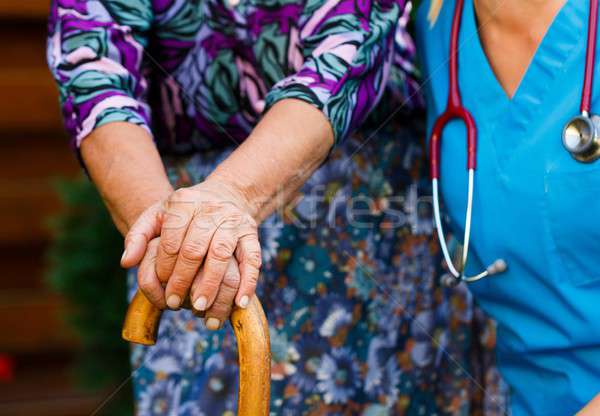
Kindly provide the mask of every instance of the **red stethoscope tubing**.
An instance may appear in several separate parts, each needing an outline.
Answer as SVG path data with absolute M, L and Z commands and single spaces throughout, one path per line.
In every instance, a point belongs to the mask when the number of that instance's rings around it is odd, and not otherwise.
M 598 0 L 590 0 L 590 9 L 588 27 L 586 58 L 584 80 L 580 110 L 582 114 L 590 114 L 595 63 L 596 43 L 597 36 L 598 14 Z
M 438 179 L 440 172 L 440 153 L 441 137 L 444 129 L 449 122 L 455 119 L 459 119 L 463 121 L 466 127 L 467 133 L 467 169 L 476 169 L 476 157 L 477 131 L 474 119 L 470 113 L 463 105 L 458 84 L 458 41 L 461 23 L 464 0 L 457 0 L 456 2 L 452 24 L 450 43 L 449 72 L 449 91 L 447 105 L 445 110 L 438 118 L 434 124 L 431 135 L 429 145 L 430 149 L 430 173 L 432 179 Z
M 458 43 L 464 0 L 456 0 L 451 30 L 450 43 L 449 70 L 449 90 L 446 108 L 434 123 L 430 138 L 430 172 L 432 183 L 434 206 L 434 218 L 439 240 L 446 262 L 453 277 L 450 281 L 454 284 L 461 281 L 473 282 L 488 276 L 504 272 L 508 266 L 503 259 L 498 259 L 488 266 L 484 271 L 472 276 L 465 276 L 464 271 L 467 262 L 471 230 L 472 208 L 474 188 L 474 174 L 476 167 L 477 129 L 473 116 L 464 106 L 461 98 L 458 80 Z M 462 258 L 460 270 L 454 267 L 445 240 L 440 213 L 439 190 L 441 139 L 443 131 L 451 120 L 462 120 L 466 127 L 467 143 L 467 154 L 468 188 Z M 589 117 L 593 84 L 593 74 L 595 67 L 595 56 L 598 20 L 598 0 L 590 0 L 590 5 L 584 78 L 580 108 L 582 116 Z

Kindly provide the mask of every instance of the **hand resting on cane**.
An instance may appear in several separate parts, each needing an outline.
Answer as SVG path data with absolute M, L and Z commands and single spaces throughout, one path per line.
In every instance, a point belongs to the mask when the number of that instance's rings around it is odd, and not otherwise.
M 298 100 L 283 100 L 273 106 L 245 141 L 200 184 L 175 191 L 164 202 L 160 201 L 146 210 L 133 225 L 126 236 L 126 246 L 121 265 L 132 268 L 146 258 L 145 264 L 154 263 L 154 268 L 145 266 L 138 276 L 139 287 L 155 306 L 175 309 L 181 306 L 188 293 L 196 311 L 208 311 L 215 303 L 215 299 L 224 302 L 217 294 L 222 289 L 224 276 L 233 269 L 229 266 L 230 259 L 235 258 L 239 265 L 240 284 L 235 297 L 235 303 L 243 309 L 254 292 L 259 275 L 260 259 L 260 246 L 258 241 L 257 224 L 289 199 L 324 160 L 333 142 L 333 134 L 328 121 L 318 109 Z M 218 328 L 227 317 L 219 313 L 214 318 L 218 320 Z

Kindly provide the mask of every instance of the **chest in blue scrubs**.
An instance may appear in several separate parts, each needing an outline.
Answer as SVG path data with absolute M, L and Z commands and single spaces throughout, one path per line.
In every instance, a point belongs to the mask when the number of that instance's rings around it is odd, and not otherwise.
M 478 147 L 471 249 L 468 268 L 469 273 L 478 272 L 498 258 L 506 259 L 509 271 L 469 285 L 481 305 L 498 323 L 498 363 L 503 376 L 511 388 L 512 415 L 572 416 L 600 391 L 600 161 L 589 164 L 576 163 L 562 146 L 561 135 L 565 123 L 579 111 L 585 61 L 588 8 L 588 1 L 568 0 L 550 27 L 513 98 L 508 98 L 495 77 L 480 44 L 472 0 L 466 0 L 459 40 L 459 83 L 465 107 L 474 115 L 478 130 Z M 417 19 L 418 47 L 420 52 L 427 99 L 429 132 L 434 121 L 445 108 L 448 94 L 448 62 L 453 0 L 445 0 L 437 21 L 432 27 L 426 19 L 430 1 L 424 1 Z M 466 130 L 461 122 L 453 122 L 445 129 L 442 140 L 440 183 L 445 209 L 456 235 L 463 235 L 467 185 L 466 158 Z M 600 74 L 596 73 L 591 112 L 600 112 Z

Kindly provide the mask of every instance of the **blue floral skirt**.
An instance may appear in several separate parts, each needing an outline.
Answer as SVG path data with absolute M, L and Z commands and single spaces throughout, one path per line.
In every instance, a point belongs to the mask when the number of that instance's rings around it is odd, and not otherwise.
M 506 415 L 506 389 L 495 366 L 495 325 L 476 308 L 464 284 L 452 289 L 440 286 L 439 280 L 445 271 L 432 225 L 430 189 L 420 129 L 407 120 L 379 131 L 364 130 L 334 149 L 327 162 L 310 178 L 291 207 L 273 215 L 260 227 L 264 262 L 258 293 L 269 320 L 272 352 L 272 384 L 271 413 L 277 415 Z M 164 312 L 156 345 L 151 347 L 134 346 L 132 353 L 134 387 L 137 415 L 221 416 L 235 414 L 238 382 L 236 341 L 229 325 L 216 332 L 206 331 L 202 322 L 188 311 Z M 165 162 L 170 178 L 178 188 L 202 181 L 233 149 L 228 149 Z M 132 271 L 130 277 L 132 293 L 136 282 Z

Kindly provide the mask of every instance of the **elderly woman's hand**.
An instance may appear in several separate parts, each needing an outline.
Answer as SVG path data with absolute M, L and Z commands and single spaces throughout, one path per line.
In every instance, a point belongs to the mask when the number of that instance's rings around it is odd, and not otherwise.
M 224 276 L 213 304 L 202 315 L 204 315 L 206 327 L 211 330 L 219 329 L 222 325 L 229 317 L 232 311 L 234 300 L 238 291 L 240 283 L 240 274 L 237 262 L 235 258 L 231 258 L 228 263 Z M 138 284 L 145 295 L 153 304 L 162 309 L 166 308 L 163 285 L 167 283 L 166 281 L 161 281 L 156 274 L 156 263 L 157 255 L 160 244 L 160 237 L 152 239 L 148 244 L 146 251 L 138 269 Z M 194 292 L 197 286 L 202 279 L 195 280 L 192 286 L 192 292 Z M 202 268 L 199 274 L 202 275 Z
M 256 287 L 261 263 L 261 255 L 256 223 L 252 216 L 246 199 L 232 187 L 217 179 L 209 179 L 193 187 L 178 189 L 165 201 L 161 210 L 156 206 L 149 208 L 131 228 L 126 237 L 126 248 L 122 262 L 126 268 L 138 263 L 143 256 L 155 256 L 155 274 L 145 272 L 139 282 L 140 288 L 155 306 L 164 307 L 164 298 L 169 308 L 176 309 L 180 307 L 188 293 L 196 311 L 205 311 L 211 307 L 227 273 L 231 269 L 230 262 L 234 256 L 239 263 L 240 282 L 234 302 L 242 308 L 246 307 Z M 160 238 L 155 247 L 145 243 L 156 235 L 157 228 L 160 228 Z M 167 283 L 163 296 L 162 283 Z
M 165 201 L 148 208 L 135 222 L 127 234 L 121 266 L 132 267 L 140 263 L 145 255 L 155 257 L 153 272 L 138 277 L 141 289 L 152 303 L 159 307 L 178 308 L 191 290 L 191 299 L 196 310 L 205 311 L 213 305 L 218 291 L 224 288 L 223 281 L 231 258 L 235 257 L 239 265 L 241 282 L 234 301 L 241 307 L 245 307 L 255 290 L 261 261 L 256 222 L 266 218 L 292 198 L 295 193 L 325 159 L 333 143 L 333 131 L 329 122 L 320 110 L 300 100 L 283 99 L 272 106 L 245 141 L 220 163 L 205 181 L 195 186 L 176 191 Z M 159 236 L 160 240 L 149 245 L 152 239 Z M 161 282 L 166 284 L 164 291 Z

